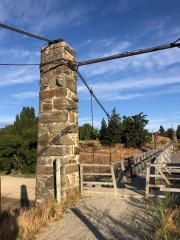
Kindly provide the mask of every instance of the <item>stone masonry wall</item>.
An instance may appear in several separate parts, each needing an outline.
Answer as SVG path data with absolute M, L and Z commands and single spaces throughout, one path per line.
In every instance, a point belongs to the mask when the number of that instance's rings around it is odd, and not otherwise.
M 40 72 L 41 76 L 40 85 L 39 110 L 38 137 L 38 153 L 36 173 L 36 201 L 40 203 L 46 199 L 50 199 L 55 197 L 55 185 L 54 164 L 56 159 L 60 160 L 61 166 L 61 196 L 65 198 L 68 190 L 75 187 L 78 187 L 79 183 L 79 171 L 78 167 L 79 159 L 78 130 L 78 108 L 77 104 L 78 100 L 77 93 L 77 73 L 68 65 L 68 61 L 75 61 L 75 52 L 67 43 L 62 40 L 50 44 L 42 49 L 41 54 L 41 65 Z

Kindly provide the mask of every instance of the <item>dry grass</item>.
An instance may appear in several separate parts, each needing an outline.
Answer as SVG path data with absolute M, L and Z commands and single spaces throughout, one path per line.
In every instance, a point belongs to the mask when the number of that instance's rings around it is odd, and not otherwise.
M 80 162 L 83 163 L 108 163 L 125 158 L 127 158 L 143 152 L 146 151 L 153 149 L 153 143 L 146 144 L 146 145 L 139 149 L 131 148 L 125 148 L 123 144 L 117 144 L 113 147 L 106 146 L 102 146 L 99 141 L 95 140 L 94 141 L 90 140 L 92 141 L 80 141 Z M 159 136 L 158 139 L 158 147 L 164 147 L 164 145 L 170 142 L 169 138 Z
M 153 231 L 152 231 L 150 235 L 143 234 L 145 235 L 145 239 L 154 240 L 179 240 L 180 238 L 180 208 L 179 204 L 178 206 L 174 204 L 174 199 L 169 197 L 167 194 L 164 199 L 158 199 L 160 198 L 150 200 L 148 206 L 146 213 L 149 218 L 149 224 L 152 228 Z
M 18 211 L 14 212 L 5 212 L 1 214 L 0 219 L 0 239 L 3 240 L 16 240 L 14 239 L 23 240 L 33 240 L 35 239 L 35 235 L 42 227 L 47 225 L 52 222 L 60 220 L 63 216 L 63 214 L 66 210 L 72 206 L 80 199 L 80 195 L 75 191 L 71 191 L 69 194 L 68 200 L 64 201 L 62 204 L 56 203 L 58 202 L 52 201 L 46 202 L 38 206 L 34 206 L 28 209 L 22 209 Z

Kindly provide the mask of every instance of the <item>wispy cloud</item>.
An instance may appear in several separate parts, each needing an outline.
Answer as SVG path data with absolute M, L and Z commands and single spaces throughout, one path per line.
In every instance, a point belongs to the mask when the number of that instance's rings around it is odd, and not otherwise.
M 0 8 L 1 16 L 0 18 L 1 22 L 7 22 L 10 24 L 14 24 L 17 26 L 28 27 L 30 31 L 34 31 L 37 33 L 42 32 L 46 32 L 53 29 L 57 27 L 62 27 L 73 26 L 77 25 L 82 24 L 88 20 L 88 13 L 92 10 L 92 6 L 89 4 L 81 4 L 81 2 L 76 2 L 76 4 L 73 4 L 73 7 L 69 7 L 69 2 L 62 0 L 50 0 L 42 1 L 36 0 L 32 1 L 26 0 L 18 0 L 18 4 L 13 0 L 9 0 L 5 1 L 1 1 Z M 29 21 L 31 21 L 31 26 L 29 26 Z
M 167 49 L 169 50 L 153 53 L 145 54 L 137 56 L 111 61 L 105 62 L 106 63 L 93 64 L 90 66 L 86 66 L 82 67 L 82 72 L 89 76 L 101 75 L 106 74 L 112 74 L 117 73 L 123 70 L 128 70 L 128 71 L 132 70 L 137 71 L 143 69 L 147 71 L 149 71 L 153 69 L 161 69 L 174 64 L 179 64 L 180 62 L 179 53 L 179 49 Z M 107 52 L 96 52 L 94 57 L 88 57 L 91 59 L 98 55 L 100 57 L 121 53 L 120 49 L 118 52 L 118 46 L 115 47 L 117 48 L 112 49 Z
M 17 98 L 21 100 L 27 99 L 30 98 L 38 97 L 39 93 L 40 92 L 24 92 L 22 93 L 17 93 L 12 95 L 12 97 Z
M 39 69 L 33 68 L 35 67 L 22 67 L 17 69 L 17 67 L 15 68 L 10 67 L 8 72 L 6 67 L 6 71 L 1 72 L 0 81 L 0 87 L 16 85 L 16 84 L 27 83 L 31 83 L 35 81 L 39 80 Z

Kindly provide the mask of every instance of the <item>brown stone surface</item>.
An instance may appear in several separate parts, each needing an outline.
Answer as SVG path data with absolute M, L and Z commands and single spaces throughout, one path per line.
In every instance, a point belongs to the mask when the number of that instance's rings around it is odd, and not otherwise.
M 67 93 L 67 90 L 64 88 L 55 88 L 57 89 L 45 90 L 41 91 L 40 94 L 40 99 L 43 100 L 48 98 L 59 97 L 65 97 Z
M 43 146 L 44 146 L 48 143 L 49 139 L 49 137 L 47 133 L 40 135 L 38 139 L 38 145 Z
M 56 145 L 67 145 L 65 146 L 71 145 L 75 145 L 75 141 L 73 140 L 71 136 L 67 135 L 63 135 L 65 136 L 61 136 L 58 140 L 53 143 Z
M 53 190 L 54 186 L 54 176 L 52 176 L 48 178 L 45 183 L 45 187 L 49 189 L 50 188 L 52 188 Z
M 41 174 L 48 175 L 53 175 L 53 166 L 47 166 L 37 165 L 36 172 L 37 175 L 43 175 Z
M 68 118 L 68 113 L 65 111 L 53 111 L 55 112 L 45 114 L 41 114 L 39 117 L 39 123 L 45 123 L 60 122 L 65 122 L 63 123 L 67 122 Z
M 43 111 L 48 111 L 52 110 L 52 104 L 48 103 L 44 103 L 46 104 L 43 104 Z
M 52 147 L 52 146 L 48 148 L 45 153 L 47 157 L 48 156 L 60 156 L 71 155 L 72 153 L 72 149 L 73 148 L 64 146 Z
M 37 171 L 36 200 L 39 202 L 44 199 L 54 197 L 53 163 L 55 159 L 60 159 L 62 168 L 61 167 L 62 197 L 65 197 L 68 188 L 77 185 L 77 172 L 78 156 L 74 154 L 74 147 L 78 146 L 77 104 L 78 100 L 77 93 L 77 73 L 67 66 L 68 61 L 75 61 L 75 51 L 63 41 L 61 41 L 49 45 L 42 50 L 41 61 L 41 80 L 40 84 L 41 88 L 40 95 L 40 99 L 38 131 L 38 148 Z M 67 177 L 66 168 L 67 167 L 68 173 L 76 171 L 76 175 L 71 179 L 71 174 Z M 65 127 L 77 125 L 64 133 Z M 75 154 L 79 154 L 77 150 Z M 71 164 L 69 168 L 67 165 Z
M 66 174 L 71 174 L 75 172 L 78 172 L 79 170 L 79 165 L 77 164 L 75 165 L 68 165 L 66 169 Z

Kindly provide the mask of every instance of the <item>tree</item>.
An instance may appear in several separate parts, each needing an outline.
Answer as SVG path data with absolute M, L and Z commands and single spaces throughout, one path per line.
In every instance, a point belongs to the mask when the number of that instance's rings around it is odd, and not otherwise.
M 161 124 L 159 131 L 162 137 L 163 135 L 164 137 L 165 130 L 163 126 Z
M 100 136 L 100 140 L 102 144 L 107 145 L 113 146 L 114 145 L 121 142 L 121 122 L 120 115 L 116 113 L 116 108 L 114 108 L 108 122 L 108 127 L 104 119 L 102 119 L 101 125 Z
M 117 114 L 116 109 L 115 107 L 112 111 L 112 113 L 109 119 L 108 126 L 109 145 L 113 145 L 112 146 L 116 144 L 116 143 L 120 143 L 121 141 L 121 128 L 122 130 L 121 123 L 121 119 L 119 114 Z
M 165 136 L 171 139 L 172 141 L 173 137 L 173 129 L 172 128 L 168 128 L 165 134 Z
M 180 139 L 180 125 L 178 125 L 177 128 L 176 133 L 177 139 Z
M 99 139 L 103 145 L 109 145 L 109 137 L 107 124 L 104 118 L 103 118 L 101 122 L 100 136 Z
M 145 128 L 145 127 L 149 121 L 146 118 L 147 115 L 143 115 L 142 111 L 141 113 L 140 112 L 139 114 L 129 117 L 124 116 L 123 118 L 122 127 L 123 125 L 122 136 L 122 141 L 125 145 L 127 147 L 140 147 L 146 143 L 150 141 L 150 137 L 148 132 Z
M 13 171 L 19 171 L 23 173 L 35 173 L 36 160 L 37 138 L 37 118 L 35 114 L 34 108 L 24 107 L 19 115 L 16 116 L 16 119 L 13 125 L 0 129 L 0 170 L 9 173 Z
M 88 123 L 85 124 L 79 127 L 79 139 L 82 140 L 90 140 L 98 138 L 99 134 L 98 130 L 93 127 Z

